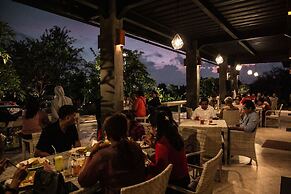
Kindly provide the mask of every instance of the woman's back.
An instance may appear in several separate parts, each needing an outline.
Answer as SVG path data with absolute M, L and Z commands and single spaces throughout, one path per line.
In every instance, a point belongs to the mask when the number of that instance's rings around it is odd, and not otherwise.
M 115 194 L 119 193 L 121 188 L 127 186 L 136 184 L 145 181 L 145 169 L 144 156 L 140 148 L 135 142 L 127 141 L 121 145 L 119 143 L 100 150 L 92 157 L 91 166 L 83 170 L 79 176 L 79 183 L 83 186 L 91 186 L 99 180 L 103 189 L 104 188 L 106 194 Z
M 156 166 L 158 171 L 165 169 L 168 164 L 173 164 L 173 167 L 170 178 L 170 181 L 178 180 L 188 176 L 188 172 L 187 161 L 185 151 L 185 149 L 177 150 L 170 144 L 166 137 L 162 137 L 156 144 L 155 148 L 156 152 Z

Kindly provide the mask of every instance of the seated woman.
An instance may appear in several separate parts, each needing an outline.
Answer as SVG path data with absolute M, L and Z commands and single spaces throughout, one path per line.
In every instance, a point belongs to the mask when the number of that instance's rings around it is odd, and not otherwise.
M 23 139 L 31 139 L 32 137 L 32 133 L 40 132 L 42 128 L 48 124 L 49 122 L 48 116 L 45 112 L 41 111 L 40 112 L 40 108 L 39 103 L 37 99 L 32 97 L 29 97 L 25 108 L 23 120 L 23 125 L 20 136 L 21 135 Z
M 223 111 L 232 110 L 239 110 L 239 108 L 233 105 L 233 99 L 231 97 L 227 97 L 224 99 L 225 105 L 221 110 L 219 116 L 221 118 L 223 118 Z
M 145 166 L 144 155 L 140 147 L 134 142 L 128 140 L 127 135 L 127 118 L 122 114 L 116 114 L 105 120 L 103 129 L 106 131 L 107 137 L 111 144 L 112 145 L 105 146 L 101 143 L 96 144 L 92 149 L 89 157 L 85 161 L 78 178 L 79 184 L 83 187 L 88 187 L 92 186 L 99 181 L 106 194 L 110 193 L 111 194 L 120 193 L 120 189 L 123 187 L 136 184 L 144 181 L 145 177 Z
M 157 130 L 155 150 L 155 161 L 151 163 L 148 170 L 150 174 L 155 175 L 159 173 L 166 168 L 168 164 L 173 164 L 173 168 L 170 177 L 170 183 L 180 186 L 185 187 L 189 184 L 190 178 L 189 178 L 187 162 L 186 156 L 184 148 L 184 143 L 182 137 L 179 135 L 177 126 L 169 116 L 167 112 L 158 108 L 156 115 L 156 122 Z
M 134 120 L 134 115 L 132 111 L 126 110 L 121 113 L 125 114 L 128 120 L 129 129 L 128 130 L 128 136 L 132 138 L 134 141 L 141 140 L 143 135 L 145 135 L 145 130 L 144 128 L 138 121 Z

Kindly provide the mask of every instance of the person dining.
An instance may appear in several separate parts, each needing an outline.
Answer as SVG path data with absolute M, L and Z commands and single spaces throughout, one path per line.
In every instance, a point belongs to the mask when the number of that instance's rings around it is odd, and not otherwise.
M 7 194 L 13 194 L 18 193 L 19 186 L 22 181 L 26 178 L 28 172 L 27 171 L 27 167 L 21 164 L 16 170 L 13 175 L 11 183 L 5 186 L 5 189 L 4 187 L 1 183 L 0 186 L 0 193 Z M 4 149 L 3 144 L 4 143 L 0 134 L 0 177 L 7 167 L 8 167 L 9 163 L 9 159 L 3 157 L 3 153 Z
M 60 107 L 64 106 L 65 105 L 73 105 L 72 100 L 72 99 L 66 96 L 65 95 L 64 90 L 62 86 L 56 86 L 54 89 L 55 96 L 51 103 L 52 121 L 53 122 L 57 121 L 59 118 L 58 112 L 59 112 Z
M 239 110 L 239 108 L 233 105 L 233 99 L 231 97 L 227 97 L 224 99 L 225 105 L 221 110 L 219 116 L 221 118 L 223 118 L 223 113 L 224 111 L 233 110 Z
M 156 126 L 157 130 L 155 147 L 155 157 L 153 162 L 149 165 L 148 169 L 149 175 L 154 176 L 161 172 L 166 168 L 168 164 L 173 164 L 173 168 L 170 177 L 169 183 L 177 185 L 186 188 L 190 181 L 188 170 L 186 155 L 184 147 L 184 143 L 182 137 L 179 135 L 177 126 L 169 117 L 167 112 L 158 108 L 156 115 Z
M 133 185 L 145 181 L 145 164 L 144 155 L 140 147 L 135 142 L 128 140 L 127 135 L 128 122 L 124 114 L 117 113 L 105 120 L 103 128 L 106 131 L 107 137 L 111 144 L 104 144 L 100 142 L 98 143 L 92 148 L 90 156 L 86 158 L 84 164 L 78 177 L 79 184 L 83 187 L 88 187 L 92 186 L 99 181 L 104 193 L 109 194 L 119 194 L 122 187 Z
M 243 106 L 244 116 L 242 120 L 241 121 L 239 126 L 229 126 L 229 129 L 232 130 L 237 130 L 246 132 L 251 133 L 255 131 L 258 125 L 259 121 L 258 115 L 255 110 L 256 110 L 255 104 L 250 100 L 245 100 Z
M 23 121 L 23 125 L 21 131 L 20 136 L 25 139 L 32 139 L 32 133 L 41 132 L 43 126 L 45 126 L 50 123 L 49 122 L 48 115 L 44 112 L 40 110 L 40 107 L 38 99 L 34 97 L 29 97 L 27 100 L 27 101 L 24 112 Z
M 38 142 L 36 146 L 35 155 L 43 157 L 53 154 L 70 150 L 73 147 L 80 147 L 81 145 L 79 138 L 78 132 L 75 125 L 76 123 L 76 108 L 72 105 L 63 105 L 59 110 L 59 119 L 55 122 L 49 125 L 43 129 Z
M 216 118 L 216 114 L 214 109 L 213 107 L 209 105 L 209 101 L 208 98 L 202 98 L 200 101 L 200 106 L 195 109 L 192 115 L 192 119 L 197 120 L 205 120 L 213 118 Z

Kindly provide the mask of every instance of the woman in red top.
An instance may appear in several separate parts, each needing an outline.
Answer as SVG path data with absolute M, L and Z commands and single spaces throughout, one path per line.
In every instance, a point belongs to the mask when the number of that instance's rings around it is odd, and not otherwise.
M 150 172 L 152 171 L 156 174 L 160 172 L 166 168 L 168 164 L 173 164 L 173 168 L 170 177 L 170 183 L 184 187 L 187 187 L 190 181 L 188 170 L 187 161 L 185 152 L 184 147 L 184 143 L 182 137 L 179 135 L 177 126 L 171 118 L 171 115 L 168 115 L 170 111 L 165 111 L 163 106 L 162 111 L 160 107 L 156 113 L 156 119 L 157 135 L 156 137 L 157 141 L 155 147 L 155 162 L 152 163 L 149 168 Z
M 134 112 L 136 117 L 145 117 L 147 115 L 146 111 L 147 107 L 146 102 L 146 98 L 144 96 L 144 92 L 142 91 L 137 91 L 137 96 L 134 102 Z

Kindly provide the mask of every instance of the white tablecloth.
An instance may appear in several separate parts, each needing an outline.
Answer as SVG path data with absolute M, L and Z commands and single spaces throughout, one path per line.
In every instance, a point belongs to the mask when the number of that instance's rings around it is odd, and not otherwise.
M 215 156 L 221 147 L 222 140 L 221 138 L 221 134 L 223 131 L 224 135 L 224 139 L 226 140 L 227 138 L 227 125 L 225 121 L 226 120 L 213 120 L 211 125 L 207 120 L 204 124 L 200 124 L 200 121 L 193 120 L 189 119 L 185 119 L 179 126 L 179 133 L 183 136 L 184 140 L 192 134 L 196 134 L 197 141 L 199 142 L 200 149 L 206 150 L 205 151 L 205 155 L 213 157 L 214 156 Z M 225 141 L 225 146 L 227 146 L 227 142 Z

